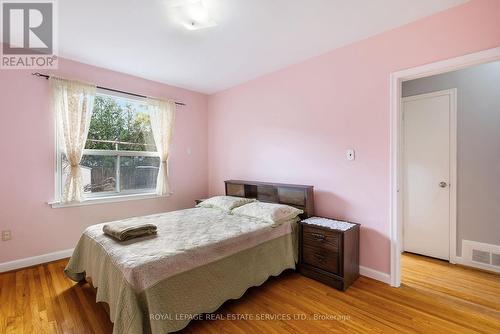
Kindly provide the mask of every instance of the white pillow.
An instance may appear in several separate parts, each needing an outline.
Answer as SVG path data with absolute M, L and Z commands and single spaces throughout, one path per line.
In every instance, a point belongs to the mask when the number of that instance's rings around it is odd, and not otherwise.
M 259 202 L 257 201 L 236 208 L 231 211 L 232 214 L 248 216 L 253 217 L 272 223 L 281 223 L 292 219 L 303 213 L 303 211 L 299 209 L 295 208 L 291 206 L 280 204 Z
M 197 207 L 212 208 L 217 208 L 225 211 L 229 211 L 240 206 L 256 201 L 255 199 L 246 198 L 229 196 L 215 196 L 203 201 L 197 205 Z

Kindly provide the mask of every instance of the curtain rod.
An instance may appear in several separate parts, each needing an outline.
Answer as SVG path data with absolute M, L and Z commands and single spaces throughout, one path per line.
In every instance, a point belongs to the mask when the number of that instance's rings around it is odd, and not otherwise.
M 137 97 L 144 98 L 148 98 L 148 96 L 143 95 L 114 89 L 100 86 L 96 86 L 96 88 L 103 90 L 112 91 L 112 92 L 121 93 Z M 48 75 L 37 72 L 31 74 L 38 77 L 42 77 L 46 79 L 48 79 L 51 77 Z M 186 104 L 182 102 L 175 102 L 176 105 L 185 106 Z

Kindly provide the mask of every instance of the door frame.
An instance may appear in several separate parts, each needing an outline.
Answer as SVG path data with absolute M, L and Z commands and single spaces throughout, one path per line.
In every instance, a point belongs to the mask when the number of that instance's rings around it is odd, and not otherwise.
M 401 98 L 401 105 L 406 101 L 412 101 L 440 96 L 449 96 L 450 102 L 449 127 L 449 178 L 448 182 L 449 192 L 449 263 L 456 264 L 457 234 L 457 88 L 448 89 L 410 96 Z M 404 147 L 405 129 L 402 117 L 400 126 L 401 144 L 400 152 L 401 164 L 400 168 L 401 174 L 401 180 L 399 190 L 399 194 L 404 194 L 404 169 L 403 164 L 405 152 Z M 404 209 L 404 205 L 403 196 L 401 196 L 401 210 L 400 247 L 400 252 L 404 251 L 404 221 L 403 217 Z M 403 114 L 404 110 L 401 106 L 401 113 Z
M 390 78 L 390 175 L 390 228 L 389 232 L 390 240 L 390 256 L 391 260 L 390 277 L 390 284 L 395 287 L 399 287 L 401 283 L 401 264 L 400 260 L 402 233 L 402 193 L 400 192 L 401 178 L 401 156 L 401 139 L 402 83 L 406 81 L 453 71 L 484 63 L 500 60 L 500 47 L 490 49 L 449 59 L 391 73 Z

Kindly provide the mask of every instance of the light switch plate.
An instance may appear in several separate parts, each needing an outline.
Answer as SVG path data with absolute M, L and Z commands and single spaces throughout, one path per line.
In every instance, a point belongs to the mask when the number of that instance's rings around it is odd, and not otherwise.
M 348 149 L 346 152 L 346 156 L 347 160 L 351 161 L 355 160 L 355 153 L 354 149 Z
M 12 234 L 11 236 L 11 231 L 9 230 L 3 230 L 2 233 L 2 241 L 6 241 L 11 240 Z

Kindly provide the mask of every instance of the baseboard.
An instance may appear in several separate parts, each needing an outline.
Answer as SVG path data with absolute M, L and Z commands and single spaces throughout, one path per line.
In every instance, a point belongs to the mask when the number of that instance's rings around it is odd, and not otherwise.
M 470 260 L 460 257 L 456 256 L 456 264 L 471 267 L 496 273 L 500 273 L 500 269 L 497 267 L 492 265 L 484 264 Z
M 68 249 L 60 251 L 41 255 L 32 257 L 25 258 L 7 262 L 0 263 L 0 273 L 14 270 L 40 264 L 58 260 L 69 257 L 72 255 L 74 249 Z
M 390 275 L 386 273 L 375 270 L 371 268 L 370 268 L 362 266 L 359 267 L 360 273 L 360 275 L 371 278 L 375 280 L 377 280 L 387 284 L 390 284 Z

